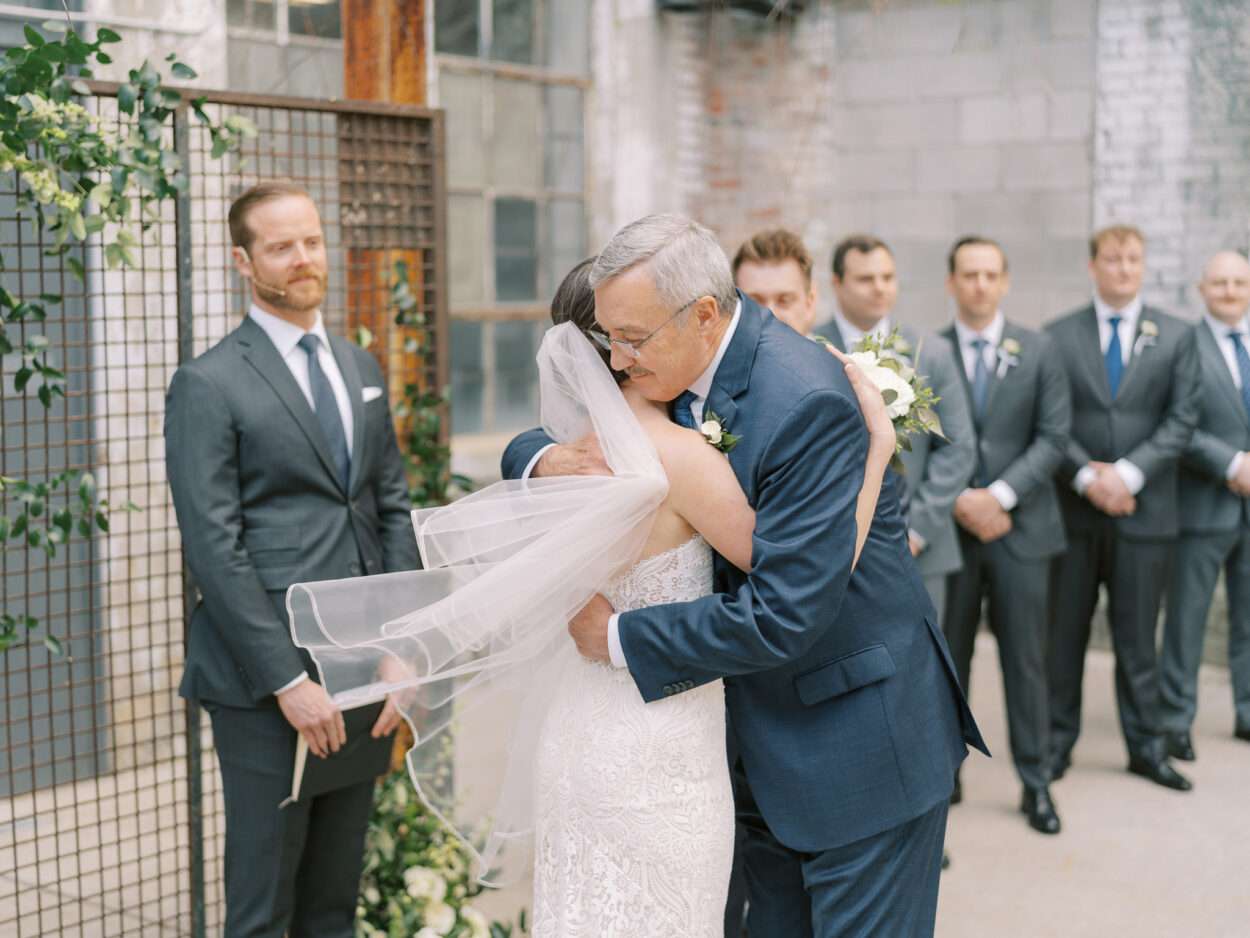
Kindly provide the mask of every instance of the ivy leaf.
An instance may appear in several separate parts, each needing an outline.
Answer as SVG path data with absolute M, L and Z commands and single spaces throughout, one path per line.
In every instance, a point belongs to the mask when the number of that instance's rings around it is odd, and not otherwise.
M 40 402 L 46 409 L 50 409 L 52 405 L 52 399 L 53 395 L 52 390 L 49 385 L 45 384 L 38 389 L 37 395 Z
M 44 46 L 46 41 L 42 35 L 30 25 L 25 25 L 23 31 L 28 42 L 32 47 L 37 48 Z
M 74 277 L 80 282 L 85 282 L 85 269 L 82 263 L 76 257 L 68 256 L 65 260 L 67 266 Z
M 135 104 L 138 98 L 138 91 L 135 86 L 129 83 L 124 83 L 118 88 L 117 95 L 118 105 L 120 110 L 128 115 L 134 113 Z
M 106 27 L 97 28 L 96 37 L 97 42 L 104 44 L 117 43 L 121 41 L 121 36 L 114 31 Z
M 63 647 L 61 642 L 54 636 L 50 635 L 45 635 L 43 642 L 48 651 L 54 655 L 59 656 L 63 656 Z
M 179 61 L 174 61 L 171 67 L 171 73 L 174 77 L 186 80 L 191 80 L 198 77 L 197 73 L 190 67 Z
M 107 515 L 101 511 L 97 511 L 95 514 L 95 523 L 98 528 L 105 533 L 109 533 L 109 521 Z

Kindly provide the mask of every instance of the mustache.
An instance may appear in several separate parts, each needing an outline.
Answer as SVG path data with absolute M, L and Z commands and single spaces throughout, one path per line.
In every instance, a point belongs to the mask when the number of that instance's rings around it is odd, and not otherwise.
M 632 378 L 637 378 L 652 374 L 652 372 L 644 368 L 637 366 L 631 366 L 625 369 L 625 373 Z

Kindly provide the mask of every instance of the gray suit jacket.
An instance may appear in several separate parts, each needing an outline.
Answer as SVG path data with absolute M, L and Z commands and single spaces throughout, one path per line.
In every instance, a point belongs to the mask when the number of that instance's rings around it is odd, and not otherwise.
M 281 356 L 260 326 L 249 318 L 213 349 L 176 370 L 168 392 L 165 425 L 167 469 L 185 554 L 201 596 L 190 623 L 186 664 L 180 692 L 185 697 L 239 708 L 265 704 L 273 693 L 309 667 L 308 658 L 292 643 L 285 610 L 285 592 L 292 583 L 412 569 L 420 562 L 411 523 L 406 480 L 385 393 L 366 404 L 361 397 L 364 385 L 386 388 L 380 366 L 370 354 L 333 335 L 329 342 L 348 389 L 354 417 L 351 475 L 347 491 L 342 488 L 317 419 Z
M 1250 499 L 1237 496 L 1226 485 L 1226 469 L 1236 453 L 1250 451 L 1250 419 L 1210 326 L 1204 320 L 1194 328 L 1200 372 L 1200 395 L 1198 424 L 1181 460 L 1180 491 L 1181 530 L 1185 533 L 1208 533 L 1230 531 L 1250 523 Z
M 984 414 L 977 420 L 971 390 L 954 326 L 941 333 L 950 344 L 976 432 L 978 467 L 986 485 L 1000 479 L 1014 490 L 1019 501 L 1011 513 L 1013 528 L 1000 542 L 1021 561 L 1051 557 L 1065 550 L 1066 542 L 1053 476 L 1067 445 L 1071 422 L 1071 405 L 1066 373 L 1047 336 L 1007 322 L 1004 327 L 997 366 L 991 373 Z M 1014 363 L 1001 346 L 1011 339 L 1021 348 Z
M 909 327 L 899 326 L 899 333 L 914 349 L 919 348 L 919 360 L 915 362 L 916 371 L 925 377 L 941 399 L 935 408 L 947 440 L 924 434 L 911 437 L 911 450 L 901 454 L 904 471 L 905 493 L 903 506 L 907 525 L 925 540 L 925 548 L 916 558 L 921 574 L 926 577 L 950 573 L 960 569 L 962 561 L 955 524 L 952 515 L 954 501 L 967 485 L 975 469 L 975 439 L 967 397 L 961 387 L 961 370 L 954 366 L 950 344 L 945 338 L 932 333 L 921 337 Z M 845 343 L 834 321 L 822 326 L 823 334 L 842 351 L 846 351 Z
M 1131 357 L 1114 400 L 1110 396 L 1096 315 L 1092 303 L 1049 324 L 1046 328 L 1066 369 L 1072 398 L 1073 420 L 1070 440 L 1057 474 L 1061 504 L 1068 535 L 1090 530 L 1107 518 L 1071 488 L 1076 473 L 1091 460 L 1111 463 L 1126 457 L 1144 473 L 1146 483 L 1136 497 L 1136 513 L 1114 520 L 1120 536 L 1139 539 L 1170 539 L 1179 531 L 1178 496 L 1179 459 L 1190 441 L 1198 417 L 1197 359 L 1192 325 L 1149 306 L 1143 307 Z M 1152 345 L 1142 338 L 1142 323 L 1153 322 L 1159 331 Z

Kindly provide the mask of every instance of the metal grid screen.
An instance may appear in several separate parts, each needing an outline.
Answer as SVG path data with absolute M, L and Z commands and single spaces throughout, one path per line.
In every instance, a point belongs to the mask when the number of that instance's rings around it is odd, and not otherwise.
M 44 257 L 40 232 L 17 214 L 11 173 L 0 188 L 0 244 L 7 266 L 0 280 L 14 294 L 63 293 L 47 322 L 25 327 L 46 334 L 67 377 L 67 399 L 46 412 L 32 393 L 17 394 L 8 361 L 0 385 L 3 428 L 0 474 L 38 480 L 70 468 L 90 470 L 112 504 L 133 500 L 139 512 L 114 515 L 109 531 L 61 549 L 50 561 L 10 540 L 0 553 L 4 608 L 37 616 L 65 645 L 60 657 L 33 643 L 0 654 L 0 937 L 198 935 L 220 932 L 222 819 L 219 778 L 207 718 L 178 697 L 186 617 L 195 599 L 186 581 L 174 513 L 165 478 L 163 433 L 164 393 L 177 363 L 205 351 L 236 326 L 247 307 L 247 292 L 230 265 L 226 212 L 232 198 L 260 178 L 285 177 L 304 185 L 319 205 L 331 253 L 330 290 L 324 308 L 329 328 L 344 332 L 367 326 L 396 401 L 408 382 L 440 390 L 446 385 L 443 249 L 445 228 L 441 113 L 418 108 L 209 93 L 207 111 L 217 119 L 236 113 L 252 120 L 260 132 L 235 156 L 212 159 L 210 135 L 189 113 L 179 110 L 169 134 L 190 170 L 191 187 L 147 232 L 134 269 L 108 272 L 95 245 L 75 251 L 87 271 L 85 287 L 68 274 L 59 259 Z M 404 352 L 404 331 L 391 326 L 390 284 L 396 260 L 408 263 L 412 290 L 426 321 L 420 359 Z M 94 104 L 103 116 L 116 119 L 115 87 L 100 84 Z

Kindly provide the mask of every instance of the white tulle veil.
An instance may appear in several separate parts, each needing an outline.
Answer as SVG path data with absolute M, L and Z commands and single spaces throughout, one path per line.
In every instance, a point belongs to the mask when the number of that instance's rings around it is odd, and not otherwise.
M 637 561 L 668 484 L 655 451 L 599 355 L 577 328 L 568 322 L 548 330 L 538 354 L 543 428 L 557 442 L 569 442 L 594 431 L 614 476 L 577 476 L 499 482 L 441 508 L 412 513 L 424 570 L 293 585 L 286 596 L 293 640 L 311 653 L 326 689 L 339 706 L 348 707 L 396 693 L 417 739 L 406 760 L 417 793 L 473 850 L 478 878 L 487 885 L 506 885 L 524 875 L 533 858 L 533 770 L 539 735 L 564 669 L 577 658 L 566 623 L 590 598 Z

